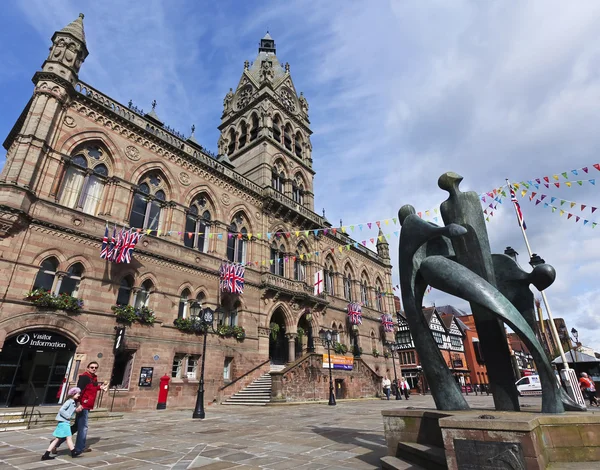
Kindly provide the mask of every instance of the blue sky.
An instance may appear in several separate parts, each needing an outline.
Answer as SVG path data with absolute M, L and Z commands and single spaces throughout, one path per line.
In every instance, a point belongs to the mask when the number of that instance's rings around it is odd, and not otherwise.
M 32 93 L 31 78 L 46 57 L 52 34 L 83 13 L 89 53 L 79 78 L 119 101 L 148 109 L 155 98 L 158 103 L 156 111 L 166 123 L 187 135 L 195 123 L 197 141 L 215 151 L 223 97 L 239 81 L 244 61 L 255 59 L 259 40 L 268 29 L 276 42 L 279 61 L 289 62 L 297 91 L 303 91 L 310 104 L 317 213 L 325 206 L 327 217 L 335 226 L 341 218 L 345 225 L 394 217 L 400 205 L 411 203 L 420 211 L 436 208 L 445 196 L 437 187 L 438 175 L 451 170 L 464 175 L 464 187 L 481 193 L 503 184 L 506 177 L 516 182 L 560 173 L 600 163 L 598 121 L 600 114 L 600 2 L 582 1 L 573 6 L 556 1 L 490 2 L 432 0 L 428 2 L 292 1 L 285 2 L 191 1 L 98 2 L 29 0 L 4 2 L 1 20 L 0 133 L 5 137 Z M 600 225 L 594 230 L 524 199 L 522 203 L 532 247 L 558 269 L 557 282 L 547 292 L 554 315 L 565 317 L 570 328 L 576 326 L 584 343 L 600 348 L 600 283 Z M 488 225 L 493 251 L 502 252 L 507 245 L 513 246 L 526 264 L 526 250 L 510 205 L 503 204 Z M 600 207 L 599 184 L 545 189 L 536 192 L 578 202 L 572 213 L 600 223 L 600 212 L 578 211 L 579 204 Z M 427 303 L 465 305 L 434 291 L 426 299 Z M 391 239 L 394 264 L 397 256 L 397 240 Z M 355 236 L 359 241 L 376 233 Z

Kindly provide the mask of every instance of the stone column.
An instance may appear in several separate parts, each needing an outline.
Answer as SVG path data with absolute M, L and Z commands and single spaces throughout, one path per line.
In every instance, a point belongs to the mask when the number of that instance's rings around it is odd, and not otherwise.
M 288 340 L 288 362 L 294 362 L 296 358 L 295 357 L 295 340 L 297 336 L 297 333 L 288 333 L 285 335 Z

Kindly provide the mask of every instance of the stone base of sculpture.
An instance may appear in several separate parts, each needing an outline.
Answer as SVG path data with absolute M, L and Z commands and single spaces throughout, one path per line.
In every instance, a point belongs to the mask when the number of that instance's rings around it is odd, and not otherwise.
M 389 457 L 384 458 L 381 463 L 383 469 L 405 468 L 405 463 L 394 466 L 395 457 L 405 462 L 411 462 L 424 468 L 459 470 L 485 469 L 489 470 L 500 469 L 531 470 L 546 469 L 550 464 L 564 462 L 598 462 L 587 465 L 599 465 L 591 468 L 600 468 L 600 414 L 572 412 L 561 414 L 542 414 L 538 412 L 507 412 L 491 410 L 443 411 L 424 409 L 396 409 L 382 412 Z

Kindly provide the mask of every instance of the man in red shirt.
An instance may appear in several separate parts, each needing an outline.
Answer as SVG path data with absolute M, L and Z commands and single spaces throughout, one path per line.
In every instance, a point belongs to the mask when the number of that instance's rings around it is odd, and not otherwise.
M 585 395 L 586 395 L 590 401 L 590 406 L 594 405 L 599 406 L 598 401 L 596 397 L 596 390 L 594 382 L 589 377 L 587 373 L 583 372 L 579 375 L 581 376 L 579 380 L 580 387 Z
M 74 452 L 76 456 L 86 451 L 85 447 L 87 437 L 89 413 L 94 407 L 98 391 L 101 389 L 106 391 L 109 385 L 103 382 L 99 384 L 96 373 L 99 366 L 97 362 L 93 361 L 88 364 L 85 372 L 79 376 L 77 387 L 81 389 L 80 404 L 77 410 L 78 413 L 76 418 L 77 436 Z

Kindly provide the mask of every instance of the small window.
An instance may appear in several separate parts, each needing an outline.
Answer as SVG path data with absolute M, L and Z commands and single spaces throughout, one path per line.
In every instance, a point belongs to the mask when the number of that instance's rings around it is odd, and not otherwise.
M 194 355 L 192 356 L 188 356 L 187 360 L 186 371 L 186 377 L 189 379 L 196 379 L 196 375 L 198 362 L 199 360 L 199 356 Z
M 82 263 L 75 263 L 68 269 L 67 273 L 63 278 L 60 284 L 59 294 L 65 294 L 77 297 L 81 280 L 84 270 Z
M 115 387 L 118 389 L 128 389 L 129 387 L 135 354 L 135 350 L 125 350 L 124 352 L 115 356 L 111 383 L 111 387 Z
M 182 354 L 176 354 L 173 360 L 171 377 L 174 378 L 181 378 L 181 376 L 183 369 L 184 357 L 186 357 Z
M 224 380 L 231 380 L 231 368 L 233 360 L 233 358 L 231 357 L 226 357 L 224 361 L 224 363 L 223 376 Z
M 129 305 L 131 298 L 131 294 L 133 283 L 132 277 L 127 276 L 122 279 L 118 292 L 116 304 L 119 305 Z
M 432 331 L 433 337 L 435 341 L 438 345 L 442 345 L 443 343 L 443 337 L 440 331 Z

